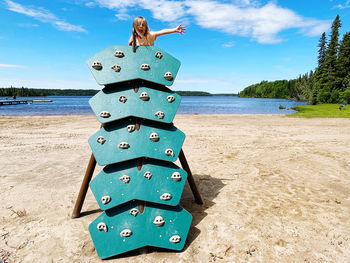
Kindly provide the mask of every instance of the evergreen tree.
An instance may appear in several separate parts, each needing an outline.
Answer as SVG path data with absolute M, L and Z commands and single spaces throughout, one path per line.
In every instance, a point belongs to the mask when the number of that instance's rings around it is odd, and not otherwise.
M 344 91 L 348 86 L 348 80 L 350 76 L 350 32 L 348 32 L 343 36 L 343 40 L 341 42 L 339 49 L 339 53 L 337 61 L 337 79 L 337 83 L 339 86 L 340 91 Z
M 318 101 L 322 103 L 333 102 L 337 102 L 339 99 L 332 95 L 332 90 L 339 90 L 339 87 L 337 87 L 337 58 L 339 46 L 338 37 L 339 39 L 339 29 L 341 26 L 341 22 L 338 14 L 333 22 L 329 44 L 328 44 L 325 56 L 324 67 L 325 72 L 320 72 L 321 76 L 320 81 L 320 89 L 317 95 Z
M 327 43 L 326 34 L 324 31 L 319 41 L 318 48 L 319 46 L 318 55 L 318 68 L 323 69 L 324 67 L 325 60 L 326 56 L 326 47 Z

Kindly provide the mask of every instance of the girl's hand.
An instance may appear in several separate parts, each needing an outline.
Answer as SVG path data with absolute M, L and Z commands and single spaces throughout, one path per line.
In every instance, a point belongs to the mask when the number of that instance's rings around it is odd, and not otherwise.
M 181 34 L 184 34 L 186 30 L 185 26 L 182 26 L 181 24 L 175 28 L 175 32 L 177 32 Z

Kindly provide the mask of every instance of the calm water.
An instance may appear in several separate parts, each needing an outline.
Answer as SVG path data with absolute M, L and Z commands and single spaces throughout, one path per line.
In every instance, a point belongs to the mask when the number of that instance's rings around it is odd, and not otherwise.
M 282 99 L 267 99 L 243 98 L 228 96 L 183 96 L 177 114 L 280 114 L 293 113 L 293 110 L 279 110 L 279 105 L 283 105 L 287 108 L 307 104 L 304 102 L 299 102 Z M 49 103 L 40 103 L 24 104 L 4 106 L 0 106 L 0 115 L 4 115 L 8 116 L 13 115 L 69 115 L 73 114 L 84 115 L 89 115 L 93 113 L 88 103 L 90 96 L 49 96 L 47 97 L 32 97 L 28 98 L 22 97 L 17 97 L 18 100 L 23 99 L 49 99 L 53 101 Z M 0 98 L 0 100 L 4 100 L 6 98 Z

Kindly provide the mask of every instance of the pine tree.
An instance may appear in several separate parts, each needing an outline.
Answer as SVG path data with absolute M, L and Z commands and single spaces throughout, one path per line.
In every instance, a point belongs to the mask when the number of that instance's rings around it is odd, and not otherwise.
M 319 46 L 318 54 L 319 52 L 318 59 L 318 68 L 323 69 L 324 67 L 325 60 L 326 56 L 326 47 L 327 43 L 326 34 L 324 31 L 319 41 L 318 48 Z
M 339 53 L 337 61 L 337 75 L 338 79 L 337 82 L 341 91 L 343 91 L 347 88 L 348 84 L 348 78 L 350 77 L 350 32 L 348 32 L 343 36 L 343 40 L 341 42 L 339 49 Z M 349 76 L 347 79 L 348 74 Z
M 319 93 L 317 95 L 319 102 L 324 103 L 331 102 L 338 102 L 338 99 L 335 95 L 336 91 L 332 97 L 332 93 L 335 89 L 339 91 L 340 87 L 337 87 L 337 58 L 339 47 L 338 39 L 339 37 L 339 29 L 341 26 L 341 22 L 338 14 L 333 22 L 332 26 L 331 37 L 329 43 L 327 47 L 325 59 L 324 63 L 325 71 L 325 75 L 322 74 Z M 326 79 L 322 78 L 326 76 Z

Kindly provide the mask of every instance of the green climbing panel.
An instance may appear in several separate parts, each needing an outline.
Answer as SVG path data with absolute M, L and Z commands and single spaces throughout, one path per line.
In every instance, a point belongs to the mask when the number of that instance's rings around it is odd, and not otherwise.
M 89 225 L 89 230 L 97 252 L 98 256 L 103 259 L 119 254 L 149 245 L 150 246 L 159 247 L 176 250 L 182 250 L 184 246 L 193 216 L 180 206 L 173 207 L 149 203 L 145 203 L 144 212 L 141 214 L 138 207 L 137 201 L 133 201 L 106 211 L 103 213 Z
M 96 160 L 99 165 L 107 165 L 141 157 L 148 157 L 172 162 L 176 161 L 182 147 L 183 142 L 185 138 L 185 134 L 176 128 L 175 126 L 144 120 L 140 126 L 138 131 L 136 123 L 133 119 L 124 119 L 115 123 L 111 123 L 103 127 L 97 132 L 89 138 L 89 143 Z
M 187 177 L 187 173 L 174 164 L 170 162 L 148 159 L 144 159 L 143 163 L 138 171 L 137 162 L 134 160 L 107 166 L 90 182 L 90 187 L 101 209 L 105 210 L 135 199 L 174 206 L 178 205 L 180 200 Z
M 107 85 L 135 79 L 141 79 L 157 83 L 168 86 L 172 85 L 179 69 L 180 65 L 180 61 L 159 48 L 154 46 L 143 46 L 137 47 L 137 51 L 134 53 L 131 46 L 112 46 L 105 49 L 88 60 L 87 64 L 98 84 L 103 85 Z
M 123 83 L 117 87 L 106 87 L 89 100 L 90 105 L 98 120 L 102 123 L 106 123 L 130 116 L 133 116 L 156 121 L 168 123 L 172 122 L 180 103 L 181 97 L 177 94 L 167 89 L 163 86 L 148 82 L 142 81 L 137 92 L 133 91 L 134 83 L 130 82 Z

